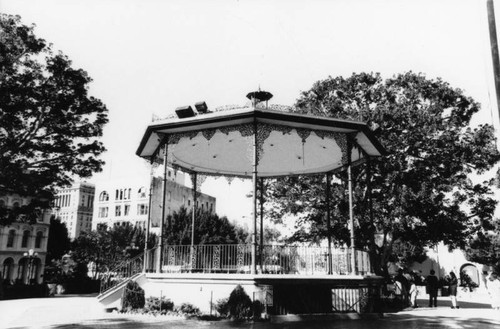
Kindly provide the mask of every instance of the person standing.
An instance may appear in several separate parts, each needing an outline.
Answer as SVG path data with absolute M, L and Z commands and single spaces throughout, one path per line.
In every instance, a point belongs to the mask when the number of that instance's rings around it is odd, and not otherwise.
M 415 274 L 412 274 L 412 276 L 409 282 L 410 286 L 409 290 L 410 300 L 410 306 L 414 308 L 416 308 L 418 307 L 417 302 L 417 292 L 418 294 L 416 283 L 416 278 Z
M 429 277 L 427 275 L 426 282 L 426 286 L 427 292 L 429 295 L 429 307 L 437 307 L 437 303 L 438 283 L 438 279 L 435 275 L 435 271 L 431 269 Z
M 450 271 L 449 290 L 450 297 L 452 305 L 451 308 L 454 309 L 458 309 L 459 307 L 457 304 L 457 293 L 458 281 L 457 277 L 453 271 Z

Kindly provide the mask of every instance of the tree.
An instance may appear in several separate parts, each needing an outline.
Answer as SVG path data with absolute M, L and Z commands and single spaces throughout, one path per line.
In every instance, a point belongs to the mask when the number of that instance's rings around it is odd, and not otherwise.
M 496 219 L 494 223 L 494 227 L 484 228 L 478 232 L 472 237 L 470 242 L 466 249 L 466 256 L 468 260 L 491 266 L 492 266 L 495 273 L 500 274 L 500 220 Z
M 50 44 L 34 35 L 34 26 L 23 25 L 19 16 L 0 14 L 0 186 L 8 190 L 23 195 L 44 195 L 49 199 L 53 196 L 54 188 L 69 185 L 75 176 L 88 177 L 101 170 L 104 162 L 97 157 L 106 150 L 98 139 L 102 134 L 104 125 L 108 122 L 106 107 L 102 102 L 88 94 L 88 85 L 92 80 L 84 70 L 73 68 L 70 59 L 62 53 L 54 53 Z
M 93 263 L 95 267 L 94 278 L 98 277 L 100 273 L 111 270 L 125 260 L 130 259 L 140 254 L 144 251 L 145 236 L 144 229 L 128 224 L 123 226 L 119 225 L 108 228 L 105 226 L 98 226 L 96 230 L 82 233 L 79 237 L 74 240 L 72 244 L 71 253 L 74 261 L 80 264 L 86 264 Z M 155 236 L 151 234 L 147 247 L 152 248 L 155 243 Z
M 247 236 L 239 227 L 234 225 L 225 217 L 220 217 L 216 214 L 203 211 L 199 208 L 196 213 L 196 220 L 194 238 L 195 244 L 234 244 L 244 242 Z M 187 245 L 191 244 L 191 235 L 192 211 L 188 212 L 185 207 L 181 207 L 179 211 L 174 213 L 167 218 L 167 222 L 171 223 L 169 227 L 165 229 L 165 238 L 167 244 L 176 245 Z
M 69 252 L 71 243 L 66 225 L 56 218 L 52 216 L 50 223 L 49 234 L 48 238 L 47 247 L 46 264 L 49 265 L 52 261 L 57 260 L 61 260 L 62 256 Z
M 388 152 L 386 156 L 371 161 L 369 166 L 358 166 L 353 169 L 355 206 L 356 248 L 369 248 L 373 267 L 378 274 L 387 273 L 387 262 L 417 246 L 431 245 L 442 241 L 451 247 L 464 247 L 469 236 L 473 235 L 486 223 L 491 223 L 496 202 L 491 195 L 491 181 L 475 184 L 468 178 L 471 173 L 483 173 L 492 167 L 500 158 L 494 142 L 493 128 L 487 124 L 473 128 L 469 127 L 470 117 L 480 109 L 480 105 L 460 90 L 439 79 L 435 80 L 427 79 L 424 75 L 408 72 L 383 81 L 379 74 L 359 73 L 347 78 L 337 77 L 319 81 L 308 91 L 303 93 L 297 101 L 295 112 L 346 119 L 366 121 Z M 327 233 L 325 221 L 325 175 L 279 179 L 270 188 L 269 194 L 276 204 L 275 218 L 287 214 L 303 214 L 298 222 L 299 226 L 307 223 L 311 230 L 299 230 L 292 240 L 313 241 L 331 235 L 339 242 L 349 244 L 347 225 L 348 205 L 346 174 L 342 172 L 333 175 L 331 182 L 332 218 L 332 230 Z M 380 246 L 376 245 L 375 232 L 381 235 Z

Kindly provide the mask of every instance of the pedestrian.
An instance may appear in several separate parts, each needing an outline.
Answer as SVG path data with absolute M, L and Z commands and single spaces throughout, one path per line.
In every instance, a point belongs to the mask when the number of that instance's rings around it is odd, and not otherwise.
M 408 304 L 408 281 L 406 277 L 405 278 L 403 270 L 404 269 L 400 268 L 397 275 L 396 275 L 394 279 L 396 288 L 396 296 L 400 298 L 401 300 L 401 304 L 403 308 L 407 306 Z
M 437 307 L 437 296 L 439 283 L 438 285 L 438 279 L 435 275 L 435 271 L 431 269 L 429 277 L 428 275 L 426 281 L 426 289 L 429 296 L 429 307 Z
M 416 308 L 418 307 L 417 302 L 417 295 L 418 293 L 416 283 L 417 279 L 415 274 L 412 274 L 412 276 L 410 280 L 410 286 L 409 290 L 410 298 L 410 303 L 411 307 Z
M 499 276 L 495 273 L 492 273 L 489 277 L 488 282 L 489 280 L 487 289 L 491 299 L 491 305 L 493 309 L 500 310 L 500 280 Z
M 459 309 L 459 307 L 457 304 L 457 293 L 458 281 L 457 277 L 453 271 L 450 271 L 449 289 L 449 293 L 452 305 L 451 308 L 454 309 Z

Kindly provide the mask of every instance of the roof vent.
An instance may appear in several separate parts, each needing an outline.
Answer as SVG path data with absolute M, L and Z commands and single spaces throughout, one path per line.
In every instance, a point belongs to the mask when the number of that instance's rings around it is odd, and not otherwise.
M 195 103 L 195 107 L 198 113 L 202 114 L 206 114 L 208 112 L 208 108 L 206 102 L 202 101 L 200 102 Z
M 195 115 L 195 114 L 191 106 L 184 106 L 182 107 L 178 107 L 175 111 L 178 117 L 178 118 L 182 119 L 185 118 L 194 117 Z

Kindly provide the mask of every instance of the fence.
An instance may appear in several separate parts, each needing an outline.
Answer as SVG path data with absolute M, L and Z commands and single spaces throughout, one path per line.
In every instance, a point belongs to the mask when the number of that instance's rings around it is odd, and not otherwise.
M 257 272 L 267 274 L 300 274 L 305 275 L 328 274 L 338 274 L 343 275 L 352 273 L 351 252 L 349 248 L 331 249 L 330 253 L 328 247 L 290 246 L 266 245 L 257 249 Z M 165 245 L 162 271 L 167 273 L 178 272 L 230 273 L 250 273 L 252 245 L 236 244 L 227 245 Z M 356 250 L 356 273 L 363 275 L 371 272 L 369 258 L 367 252 Z

